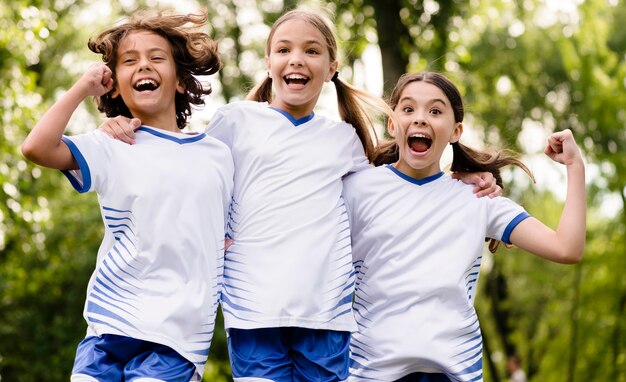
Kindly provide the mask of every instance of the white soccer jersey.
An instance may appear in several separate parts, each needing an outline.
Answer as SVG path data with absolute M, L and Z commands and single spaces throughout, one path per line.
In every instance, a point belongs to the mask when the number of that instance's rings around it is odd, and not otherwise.
M 453 381 L 482 381 L 482 340 L 477 316 L 473 306 L 485 238 L 496 238 L 508 243 L 511 230 L 528 215 L 523 208 L 506 198 L 476 198 L 470 186 L 441 174 L 419 180 L 407 177 L 390 166 L 382 166 L 348 176 L 344 182 L 344 196 L 351 222 L 354 258 L 357 276 L 354 308 L 359 332 L 352 334 L 350 381 L 393 381 L 415 372 L 444 373 Z
M 346 173 L 369 167 L 362 146 L 352 126 L 313 114 L 298 120 L 286 113 L 262 103 L 246 101 L 229 104 L 219 109 L 210 124 L 207 133 L 223 141 L 231 148 L 235 165 L 235 182 L 229 222 L 229 232 L 234 240 L 225 257 L 224 286 L 222 305 L 226 327 L 245 329 L 288 326 L 345 331 L 354 331 L 356 327 L 351 308 L 354 279 L 348 220 L 342 198 L 342 178 Z
M 116 334 L 167 345 L 195 364 L 200 378 L 207 358 L 214 329 L 215 316 L 222 282 L 223 270 L 225 219 L 231 197 L 233 180 L 233 167 L 231 152 L 224 144 L 204 134 L 190 135 L 143 127 L 136 131 L 136 144 L 130 145 L 112 139 L 99 131 L 63 138 L 79 164 L 81 170 L 64 172 L 78 192 L 97 191 L 106 234 L 98 252 L 97 264 L 88 286 L 84 315 L 88 325 L 88 335 Z

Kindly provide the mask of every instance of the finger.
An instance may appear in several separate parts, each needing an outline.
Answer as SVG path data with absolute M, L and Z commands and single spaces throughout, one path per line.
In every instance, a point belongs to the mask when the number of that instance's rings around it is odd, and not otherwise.
M 116 129 L 119 133 L 117 139 L 129 144 L 135 144 L 135 135 L 134 130 L 136 129 L 132 127 L 133 120 L 139 121 L 135 118 L 132 120 L 126 117 L 122 116 L 118 116 L 114 118 L 116 125 Z
M 228 250 L 231 245 L 233 244 L 234 240 L 229 238 L 225 238 L 225 250 Z
M 495 196 L 499 196 L 501 193 L 501 188 L 494 183 L 489 187 L 483 188 L 476 186 L 474 189 L 474 193 L 475 193 L 477 197 L 492 196 L 490 195 L 495 194 Z
M 112 76 L 112 71 L 105 65 L 103 65 L 102 84 L 104 87 L 108 89 L 112 88 L 113 81 Z
M 116 117 L 108 120 L 109 122 L 108 126 L 111 128 L 113 134 L 112 136 L 116 139 L 128 144 L 135 144 L 134 134 L 131 129 L 131 135 L 128 134 L 128 128 L 126 128 L 129 124 L 128 118 L 121 116 Z
M 131 127 L 133 131 L 140 127 L 141 125 L 141 120 L 137 118 L 134 118 L 130 120 L 130 127 Z
M 464 183 L 468 184 L 472 184 L 476 185 L 476 189 L 480 189 L 484 188 L 487 184 L 487 183 L 480 173 L 463 173 L 465 174 L 461 174 L 459 179 L 461 179 Z

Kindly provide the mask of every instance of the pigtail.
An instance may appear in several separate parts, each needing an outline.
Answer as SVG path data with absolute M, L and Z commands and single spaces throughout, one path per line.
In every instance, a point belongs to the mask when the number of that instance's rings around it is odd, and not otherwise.
M 486 152 L 473 149 L 458 142 L 451 143 L 453 150 L 453 158 L 451 166 L 451 171 L 456 172 L 490 172 L 494 175 L 496 182 L 500 187 L 504 188 L 500 171 L 501 168 L 508 165 L 514 165 L 520 168 L 527 173 L 534 183 L 536 179 L 526 165 L 515 157 L 515 153 L 509 150 L 505 150 L 492 152 Z M 486 239 L 489 243 L 488 247 L 490 252 L 495 253 L 499 245 L 500 241 L 496 239 Z
M 332 80 L 336 89 L 340 118 L 344 121 L 351 124 L 356 131 L 357 135 L 361 141 L 368 159 L 373 162 L 376 152 L 375 146 L 377 142 L 375 129 L 368 109 L 372 109 L 385 114 L 391 119 L 394 113 L 389 106 L 381 99 L 365 91 L 356 88 L 339 79 L 336 73 Z
M 266 102 L 270 103 L 272 100 L 272 81 L 271 77 L 267 76 L 263 81 L 250 90 L 247 96 L 246 95 L 246 100 L 249 100 L 259 102 Z
M 496 182 L 500 187 L 504 187 L 499 169 L 508 165 L 516 165 L 529 175 L 534 183 L 535 179 L 532 173 L 525 164 L 516 158 L 516 154 L 510 150 L 506 150 L 491 152 L 485 152 L 476 150 L 464 145 L 459 142 L 451 143 L 453 150 L 453 158 L 451 166 L 451 171 L 456 172 L 490 172 L 494 175 Z
M 389 140 L 384 142 L 380 142 L 376 148 L 372 161 L 373 166 L 379 166 L 387 164 L 393 164 L 399 160 L 399 149 L 395 141 L 396 140 Z

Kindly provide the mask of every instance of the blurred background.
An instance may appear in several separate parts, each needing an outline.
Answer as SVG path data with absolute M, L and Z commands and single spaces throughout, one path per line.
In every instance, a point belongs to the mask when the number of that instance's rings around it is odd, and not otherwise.
M 555 130 L 572 129 L 587 161 L 588 207 L 587 247 L 583 263 L 573 266 L 552 264 L 512 248 L 500 248 L 495 255 L 485 254 L 476 305 L 483 329 L 485 381 L 510 381 L 509 357 L 516 355 L 529 381 L 626 381 L 626 211 L 626 59 L 625 0 L 388 0 L 320 1 L 242 0 L 176 1 L 16 0 L 0 2 L 0 266 L 0 381 L 68 381 L 76 346 L 86 333 L 82 312 L 86 286 L 93 268 L 103 229 L 95 194 L 78 195 L 59 172 L 33 166 L 20 155 L 19 145 L 40 116 L 98 57 L 86 48 L 88 38 L 138 9 L 172 7 L 181 12 L 209 9 L 211 35 L 219 40 L 225 68 L 218 74 L 204 79 L 214 87 L 205 108 L 196 112 L 188 129 L 201 132 L 218 106 L 243 98 L 252 85 L 265 74 L 264 45 L 272 22 L 284 11 L 300 6 L 324 9 L 334 19 L 340 43 L 340 76 L 357 86 L 386 97 L 401 73 L 426 70 L 440 71 L 451 77 L 464 93 L 467 111 L 463 142 L 475 146 L 509 147 L 520 153 L 538 180 L 534 185 L 519 171 L 511 169 L 505 173 L 505 194 L 523 204 L 530 213 L 556 229 L 566 188 L 563 168 L 543 157 L 546 137 Z M 204 381 L 231 381 L 224 333 L 221 325 L 214 339 Z M 103 120 L 91 102 L 85 102 L 70 124 L 69 133 L 94 130 Z M 316 112 L 338 115 L 332 87 L 328 85 Z

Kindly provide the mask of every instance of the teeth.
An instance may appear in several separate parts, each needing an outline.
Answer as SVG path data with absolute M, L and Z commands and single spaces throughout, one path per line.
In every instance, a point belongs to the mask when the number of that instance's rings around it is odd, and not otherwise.
M 414 138 L 424 138 L 429 139 L 431 138 L 426 135 L 419 133 L 417 133 L 412 135 L 409 137 Z
M 286 76 L 286 79 L 295 80 L 305 80 L 308 78 L 302 75 L 293 74 L 291 75 Z
M 144 85 L 152 85 L 156 87 L 157 85 L 157 84 L 154 80 L 148 79 L 144 79 L 139 81 L 135 84 L 136 87 Z

